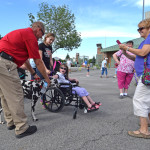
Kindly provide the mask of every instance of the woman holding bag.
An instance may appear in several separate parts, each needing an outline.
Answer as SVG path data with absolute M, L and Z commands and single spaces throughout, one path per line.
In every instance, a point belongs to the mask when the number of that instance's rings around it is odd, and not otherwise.
M 136 90 L 133 99 L 134 115 L 139 116 L 140 118 L 140 129 L 135 131 L 128 131 L 128 134 L 131 136 L 139 138 L 150 138 L 150 133 L 148 129 L 148 123 L 150 119 L 150 84 L 149 86 L 142 83 L 142 80 L 141 80 L 144 69 L 144 58 L 147 58 L 146 63 L 146 67 L 150 69 L 150 19 L 144 19 L 146 20 L 142 20 L 138 25 L 139 28 L 137 29 L 141 37 L 143 37 L 145 40 L 139 45 L 138 49 L 135 49 L 127 46 L 123 44 L 120 44 L 119 47 L 120 49 L 124 50 L 124 54 L 129 58 L 136 61 L 134 65 L 137 75 L 140 79 L 136 88 Z M 136 57 L 132 56 L 127 54 L 126 51 L 128 51 L 136 55 Z

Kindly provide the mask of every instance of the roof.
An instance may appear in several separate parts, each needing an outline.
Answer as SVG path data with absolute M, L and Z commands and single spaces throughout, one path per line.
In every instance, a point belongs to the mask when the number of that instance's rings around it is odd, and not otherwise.
M 101 49 L 101 52 L 106 52 L 115 51 L 119 50 L 119 47 L 117 43 L 116 45 L 105 48 Z M 138 47 L 140 44 L 144 39 L 145 38 L 138 38 L 131 40 L 134 42 L 134 46 L 132 47 L 137 48 L 138 48 Z M 128 41 L 124 42 L 124 45 L 126 42 Z

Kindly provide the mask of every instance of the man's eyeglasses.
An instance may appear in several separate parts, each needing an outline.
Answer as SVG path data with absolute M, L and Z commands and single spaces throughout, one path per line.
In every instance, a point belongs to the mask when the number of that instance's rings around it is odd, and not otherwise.
M 144 27 L 140 27 L 142 28 L 138 28 L 137 31 L 139 32 L 143 30 L 144 29 L 146 28 Z
M 42 33 L 42 35 L 44 35 L 44 31 L 40 28 L 40 29 Z
M 62 69 L 67 70 L 67 68 L 59 67 Z

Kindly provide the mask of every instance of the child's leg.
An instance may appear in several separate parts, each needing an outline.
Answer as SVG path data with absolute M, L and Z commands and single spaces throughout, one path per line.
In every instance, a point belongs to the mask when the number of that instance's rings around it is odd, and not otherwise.
M 101 102 L 94 102 L 92 98 L 88 95 L 87 97 L 89 101 L 92 105 L 92 106 L 96 106 L 94 107 L 98 108 L 102 105 Z
M 126 73 L 120 72 L 122 71 L 117 71 L 117 77 L 118 83 L 118 87 L 120 91 L 120 95 L 124 96 L 123 95 L 123 92 L 125 79 Z
M 92 105 L 95 104 L 95 103 L 89 95 L 88 94 L 87 98 Z
M 95 105 L 92 105 L 89 101 L 87 97 L 88 96 L 83 96 L 82 98 L 84 102 L 85 102 L 88 108 L 87 111 L 89 112 L 94 111 L 99 109 L 99 106 Z
M 86 96 L 83 96 L 82 98 L 84 102 L 85 102 L 89 109 L 90 107 L 91 109 L 92 104 L 91 104 Z
M 125 81 L 125 86 L 124 84 L 125 92 L 123 92 L 127 94 L 128 89 L 131 82 L 134 74 L 132 73 L 130 74 L 126 74 Z

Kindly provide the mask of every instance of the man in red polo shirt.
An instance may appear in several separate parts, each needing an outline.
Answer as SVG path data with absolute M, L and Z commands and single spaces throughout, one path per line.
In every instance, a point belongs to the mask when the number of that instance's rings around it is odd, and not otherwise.
M 45 30 L 43 23 L 39 22 L 35 22 L 32 26 L 33 27 L 29 28 L 21 29 L 13 31 L 4 36 L 0 41 L 0 96 L 6 122 L 7 122 L 7 126 L 8 130 L 12 130 L 15 129 L 15 133 L 17 138 L 21 138 L 25 136 L 30 135 L 36 132 L 38 127 L 34 126 L 29 126 L 27 122 L 27 118 L 24 112 L 24 99 L 22 87 L 20 81 L 17 70 L 17 67 L 19 67 L 23 64 L 25 64 L 26 68 L 30 71 L 34 78 L 38 78 L 38 77 L 28 61 L 28 58 L 33 58 L 36 65 L 38 69 L 41 73 L 45 79 L 45 80 L 50 86 L 50 81 L 46 72 L 43 62 L 40 58 L 38 44 L 38 39 L 43 37 Z

